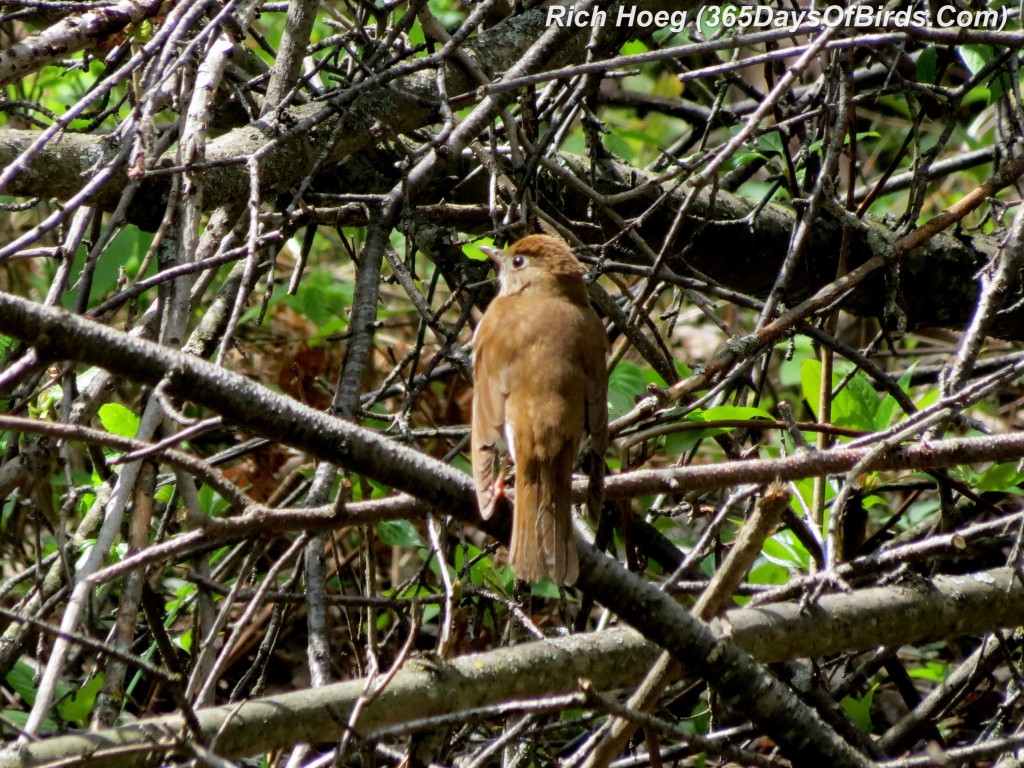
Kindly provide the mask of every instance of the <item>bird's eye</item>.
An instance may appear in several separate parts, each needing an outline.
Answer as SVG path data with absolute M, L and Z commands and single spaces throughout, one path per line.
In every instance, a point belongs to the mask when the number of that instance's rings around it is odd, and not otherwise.
M 522 255 L 518 255 L 513 258 L 512 263 L 513 267 L 518 269 L 523 267 L 525 263 L 525 259 Z

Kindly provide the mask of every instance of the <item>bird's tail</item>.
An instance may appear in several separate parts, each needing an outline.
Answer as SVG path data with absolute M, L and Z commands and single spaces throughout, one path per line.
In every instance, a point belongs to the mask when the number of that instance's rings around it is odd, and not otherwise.
M 579 569 L 571 509 L 571 485 L 575 446 L 567 443 L 553 461 L 524 460 L 517 468 L 515 509 L 509 561 L 519 578 L 531 581 L 550 575 L 557 582 L 568 585 L 576 581 Z

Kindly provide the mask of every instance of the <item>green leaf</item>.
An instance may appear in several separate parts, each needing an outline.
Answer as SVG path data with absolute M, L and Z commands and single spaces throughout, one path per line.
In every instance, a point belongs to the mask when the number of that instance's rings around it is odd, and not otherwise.
M 1024 481 L 1024 475 L 1018 462 L 1010 462 L 995 465 L 981 473 L 974 483 L 975 491 L 1019 492 L 1018 485 Z
M 919 83 L 928 84 L 935 84 L 937 68 L 937 53 L 934 45 L 928 45 L 922 51 L 918 58 L 916 66 L 916 78 Z
M 831 407 L 831 424 L 869 431 L 873 429 L 879 405 L 879 397 L 863 374 L 858 373 L 847 382 L 845 387 L 832 398 Z M 804 397 L 815 412 L 819 411 L 821 396 L 821 378 L 822 366 L 820 361 L 814 358 L 805 358 L 801 367 L 801 386 Z M 831 388 L 837 386 L 842 379 L 833 373 Z
M 874 389 L 863 374 L 856 373 L 848 382 L 843 392 L 848 393 L 849 399 L 849 409 L 847 417 L 844 421 L 832 419 L 837 425 L 848 426 L 869 431 L 875 428 L 875 416 L 878 409 L 879 399 Z
M 864 696 L 857 698 L 849 696 L 844 697 L 841 701 L 842 706 L 850 716 L 865 733 L 872 733 L 872 725 L 870 713 L 874 692 L 877 686 L 873 686 Z
M 312 271 L 298 288 L 294 296 L 285 296 L 282 300 L 294 310 L 304 315 L 319 328 L 321 333 L 333 333 L 347 326 L 347 310 L 352 306 L 353 286 L 350 281 L 339 282 L 334 273 L 325 269 Z
M 786 568 L 795 568 L 802 571 L 808 570 L 811 558 L 810 554 L 802 544 L 791 531 L 784 530 L 765 540 L 762 550 L 763 556 L 771 562 Z
M 5 679 L 10 688 L 18 694 L 24 702 L 31 706 L 36 702 L 36 689 L 34 683 L 35 670 L 32 665 L 22 660 L 17 660 Z M 23 726 L 27 720 L 27 713 L 21 712 L 4 711 L 5 716 L 9 716 L 13 722 Z M 57 723 L 48 717 L 40 729 L 42 733 L 51 733 L 57 730 Z M 62 717 L 66 720 L 80 722 L 89 716 L 92 707 L 91 703 L 84 717 L 69 718 L 64 715 L 62 702 L 58 707 Z M 66 696 L 69 692 L 69 687 L 59 682 L 55 692 L 58 698 Z M 100 687 L 96 686 L 89 695 L 93 699 Z M 78 710 L 72 704 L 71 714 L 79 714 Z
M 139 260 L 147 250 L 152 241 L 153 235 L 131 227 L 126 227 L 112 239 L 95 264 L 91 280 L 89 296 L 90 302 L 97 301 L 113 289 L 118 279 L 122 267 L 126 267 L 133 258 Z M 82 277 L 86 261 L 87 249 L 83 244 L 76 250 L 72 266 L 73 280 L 78 281 Z M 61 300 L 65 308 L 70 308 L 76 292 L 67 291 Z M 68 103 L 73 103 L 75 99 L 62 103 L 59 108 L 62 112 Z
M 749 583 L 759 585 L 779 585 L 787 583 L 789 579 L 789 572 L 786 568 L 770 562 L 762 562 L 751 569 L 748 578 Z
M 17 343 L 16 340 L 6 335 L 0 334 L 0 359 L 7 355 L 14 347 Z
M 907 671 L 911 678 L 923 679 L 936 683 L 941 683 L 945 681 L 949 673 L 949 665 L 933 661 L 928 661 Z
M 935 388 L 927 389 L 923 395 L 915 401 L 915 404 L 919 410 L 922 410 L 937 402 L 939 398 L 939 392 L 937 387 Z
M 975 44 L 960 45 L 956 49 L 958 54 L 965 66 L 973 77 L 993 60 L 993 51 L 991 47 L 987 45 Z
M 545 576 L 545 578 L 531 585 L 531 596 L 557 600 L 561 597 L 559 588 L 551 578 Z
M 106 430 L 114 434 L 126 437 L 134 437 L 137 433 L 140 422 L 138 417 L 126 407 L 118 403 L 107 403 L 100 407 L 98 412 L 101 422 Z
M 800 372 L 801 391 L 804 398 L 817 415 L 821 400 L 821 375 L 822 367 L 820 361 L 811 357 L 803 359 Z
M 671 457 L 680 455 L 689 451 L 702 439 L 725 433 L 726 429 L 716 429 L 696 430 L 692 429 L 669 434 L 665 436 L 662 452 L 665 456 Z
M 766 154 L 777 154 L 782 155 L 784 149 L 782 140 L 777 131 L 771 131 L 760 136 L 757 140 L 757 146 L 760 151 Z
M 973 106 L 977 104 L 982 104 L 986 105 L 991 103 L 992 98 L 992 94 L 989 88 L 984 85 L 978 85 L 970 90 L 963 98 L 960 103 L 962 108 Z
M 607 150 L 614 155 L 624 160 L 632 162 L 636 159 L 637 153 L 632 144 L 617 132 L 607 134 L 602 137 L 602 141 Z
M 721 420 L 751 420 L 759 418 L 774 420 L 773 416 L 763 409 L 754 407 L 722 405 L 713 407 L 703 411 L 702 416 L 705 421 Z
M 225 500 L 208 485 L 203 485 L 199 491 L 200 508 L 204 515 L 215 517 L 227 510 L 229 506 Z
M 476 261 L 487 261 L 488 257 L 481 249 L 481 245 L 494 247 L 493 239 L 489 238 L 484 238 L 474 243 L 470 243 L 463 246 L 463 253 L 470 259 Z
M 650 49 L 640 40 L 632 40 L 624 43 L 620 50 L 621 55 L 634 55 L 647 52 Z
M 28 712 L 13 710 L 3 710 L 3 716 L 12 723 L 20 728 L 24 729 L 27 724 L 29 714 Z M 45 718 L 40 728 L 40 734 L 50 734 L 58 731 L 58 726 L 56 722 L 50 718 Z M 13 736 L 17 734 L 11 732 L 5 723 L 0 729 L 1 734 Z
M 425 43 L 426 39 L 422 28 L 418 20 L 415 20 L 409 30 L 408 35 L 410 44 L 414 47 L 417 47 Z
M 173 637 L 175 643 L 186 652 L 190 653 L 192 649 L 192 639 L 193 637 L 191 628 L 181 633 L 174 638 Z
M 451 0 L 431 0 L 428 4 L 432 12 L 446 29 L 453 30 L 463 19 L 465 15 L 464 11 L 464 7 Z
M 690 429 L 665 435 L 662 452 L 667 456 L 676 456 L 691 450 L 700 440 L 730 432 L 734 427 L 714 427 L 710 426 L 705 429 Z M 686 417 L 686 421 L 694 423 L 718 420 L 753 420 L 759 418 L 773 419 L 771 415 L 762 409 L 752 407 L 723 405 L 711 408 L 705 411 L 699 411 L 692 413 Z
M 1012 88 L 1012 82 L 1009 77 L 1005 72 L 998 72 L 989 79 L 988 84 L 990 92 L 990 103 L 996 102 L 1002 99 Z
M 151 40 L 154 34 L 154 26 L 151 20 L 146 19 L 135 25 L 129 29 L 129 36 L 134 40 L 143 44 Z
M 763 160 L 767 161 L 768 157 L 764 153 L 749 151 L 737 151 L 730 157 L 730 167 L 737 168 L 743 167 L 758 160 Z
M 414 547 L 424 546 L 421 536 L 412 523 L 406 520 L 395 520 L 379 522 L 376 528 L 378 538 L 383 542 L 391 546 Z
M 434 604 L 427 604 L 423 609 L 422 620 L 424 624 L 428 624 L 440 615 L 441 609 L 440 605 Z
M 641 397 L 645 394 L 647 381 L 641 368 L 637 365 L 628 361 L 620 361 L 609 377 L 608 395 L 609 407 L 609 418 L 615 419 L 630 411 L 634 406 L 636 397 Z
M 57 708 L 61 718 L 67 722 L 83 724 L 87 721 L 92 711 L 96 697 L 102 687 L 104 676 L 100 673 L 95 675 L 69 697 L 64 699 L 59 703 Z
M 892 424 L 899 405 L 898 401 L 891 395 L 886 395 L 879 404 L 875 417 L 876 429 L 883 430 L 887 428 Z M 911 365 L 897 383 L 897 385 L 904 393 L 908 392 L 909 386 L 916 363 Z
M 767 586 L 787 584 L 790 577 L 790 571 L 785 567 L 763 559 L 749 571 L 748 582 L 752 584 Z M 732 601 L 739 606 L 746 605 L 750 600 L 750 596 L 735 596 Z
M 36 695 L 36 690 L 33 682 L 34 672 L 33 666 L 20 659 L 15 662 L 15 664 L 5 678 L 7 683 L 26 703 L 30 705 L 34 704 Z

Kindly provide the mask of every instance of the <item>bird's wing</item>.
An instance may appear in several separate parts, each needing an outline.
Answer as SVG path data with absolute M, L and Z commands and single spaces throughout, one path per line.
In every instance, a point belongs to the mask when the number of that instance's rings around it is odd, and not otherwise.
M 474 386 L 471 443 L 471 459 L 478 503 L 481 514 L 487 520 L 493 513 L 497 496 L 495 487 L 496 473 L 495 467 L 499 446 L 503 438 L 503 430 L 505 419 L 505 406 L 508 393 L 508 365 L 494 349 L 496 334 L 503 331 L 485 317 L 476 333 L 474 343 Z

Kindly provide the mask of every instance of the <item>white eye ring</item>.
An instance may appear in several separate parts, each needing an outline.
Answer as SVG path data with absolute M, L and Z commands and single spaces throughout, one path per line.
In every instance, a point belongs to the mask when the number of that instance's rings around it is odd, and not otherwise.
M 517 269 L 523 267 L 525 263 L 525 259 L 522 255 L 518 255 L 513 258 L 512 262 L 512 266 Z

